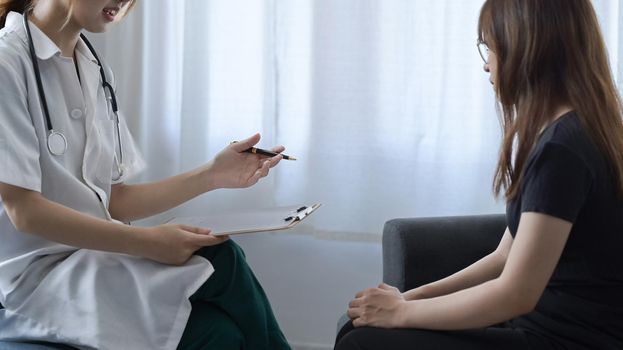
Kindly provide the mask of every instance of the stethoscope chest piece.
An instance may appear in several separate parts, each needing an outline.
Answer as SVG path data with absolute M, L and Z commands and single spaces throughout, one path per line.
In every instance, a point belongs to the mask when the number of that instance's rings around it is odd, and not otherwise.
M 65 137 L 62 133 L 52 130 L 48 136 L 47 145 L 49 150 L 51 154 L 58 156 L 62 155 L 66 152 L 67 148 L 67 141 Z

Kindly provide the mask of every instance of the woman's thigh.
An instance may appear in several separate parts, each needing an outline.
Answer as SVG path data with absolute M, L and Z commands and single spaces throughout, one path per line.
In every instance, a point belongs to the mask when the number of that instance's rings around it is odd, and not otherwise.
M 181 340 L 178 346 L 178 350 L 199 350 L 222 349 L 240 350 L 244 349 L 245 339 L 240 329 L 230 316 L 218 307 L 210 303 L 200 302 L 195 302 L 192 306 L 192 310 Z
M 368 327 L 354 328 L 349 322 L 340 333 L 335 349 L 340 350 L 383 350 L 387 349 L 398 350 L 442 350 L 449 349 L 472 350 L 502 349 L 507 350 L 533 350 L 550 349 L 547 347 L 535 348 L 533 343 L 528 343 L 527 335 L 522 330 L 500 327 L 491 327 L 483 329 L 462 331 L 436 331 L 412 329 L 387 329 Z

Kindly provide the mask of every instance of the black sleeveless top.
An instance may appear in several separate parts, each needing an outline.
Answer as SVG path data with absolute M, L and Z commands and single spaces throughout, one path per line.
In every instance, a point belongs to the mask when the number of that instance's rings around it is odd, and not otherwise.
M 616 186 L 612 172 L 603 154 L 589 136 L 576 114 L 572 111 L 557 120 L 544 130 L 527 161 L 519 195 L 507 205 L 507 222 L 511 234 L 515 237 L 522 212 L 536 212 L 560 218 L 573 224 L 569 237 L 559 262 L 534 312 L 511 321 L 516 325 L 537 336 L 547 338 L 569 349 L 623 349 L 623 200 L 617 197 Z

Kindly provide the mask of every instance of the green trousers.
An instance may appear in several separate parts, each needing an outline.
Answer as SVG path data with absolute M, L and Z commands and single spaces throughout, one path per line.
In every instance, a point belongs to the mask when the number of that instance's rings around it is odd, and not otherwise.
M 210 261 L 216 270 L 205 283 L 191 297 L 192 310 L 181 340 L 178 346 L 178 350 L 291 350 L 274 316 L 268 300 L 261 286 L 246 262 L 244 252 L 237 244 L 230 240 L 220 245 L 202 248 L 197 253 Z

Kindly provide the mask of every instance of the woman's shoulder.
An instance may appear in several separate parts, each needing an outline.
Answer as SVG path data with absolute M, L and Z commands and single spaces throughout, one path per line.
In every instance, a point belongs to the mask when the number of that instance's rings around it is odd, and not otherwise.
M 21 19 L 21 15 L 11 11 L 7 16 L 4 27 L 0 28 L 0 54 L 3 57 L 8 55 L 11 56 L 22 57 L 29 54 L 27 42 L 27 35 Z
M 601 166 L 605 160 L 603 155 L 584 124 L 578 115 L 574 112 L 569 112 L 552 123 L 542 134 L 535 148 L 534 158 L 547 157 L 553 157 L 567 159 L 577 159 L 589 169 L 594 169 Z
M 558 119 L 549 126 L 543 133 L 538 142 L 542 145 L 557 145 L 565 148 L 574 153 L 583 153 L 596 151 L 595 145 L 591 138 L 589 132 L 583 124 L 578 115 L 574 112 L 569 112 Z
M 20 76 L 24 76 L 26 70 L 30 61 L 28 49 L 25 43 L 17 32 L 4 28 L 0 30 L 0 74 L 4 83 L 7 78 Z

